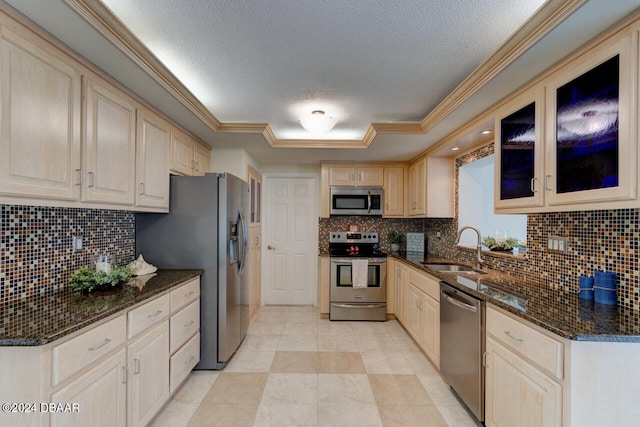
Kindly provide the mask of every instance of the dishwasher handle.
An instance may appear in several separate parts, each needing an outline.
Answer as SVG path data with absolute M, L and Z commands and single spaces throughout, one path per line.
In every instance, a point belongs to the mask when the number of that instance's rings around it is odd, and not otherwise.
M 441 295 L 446 301 L 459 308 L 475 313 L 478 311 L 478 307 L 470 304 L 467 304 L 463 302 L 458 300 L 455 296 L 448 293 L 444 290 L 442 290 Z

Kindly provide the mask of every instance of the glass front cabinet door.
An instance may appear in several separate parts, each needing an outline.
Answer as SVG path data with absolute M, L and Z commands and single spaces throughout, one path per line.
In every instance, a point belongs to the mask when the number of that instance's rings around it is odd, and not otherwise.
M 546 205 L 560 205 L 631 200 L 636 198 L 636 181 L 637 152 L 636 144 L 632 142 L 632 119 L 636 117 L 634 73 L 635 68 L 632 63 L 632 37 L 628 36 L 604 47 L 594 49 L 593 54 L 585 55 L 576 63 L 570 63 L 557 73 L 557 78 L 551 80 L 547 86 L 547 126 L 544 185 Z
M 497 112 L 495 134 L 495 175 L 494 204 L 497 211 L 507 211 L 511 208 L 522 207 L 539 207 L 543 205 L 544 199 L 544 193 L 542 185 L 543 165 L 542 147 L 543 123 L 544 89 L 540 87 L 527 91 L 506 105 Z

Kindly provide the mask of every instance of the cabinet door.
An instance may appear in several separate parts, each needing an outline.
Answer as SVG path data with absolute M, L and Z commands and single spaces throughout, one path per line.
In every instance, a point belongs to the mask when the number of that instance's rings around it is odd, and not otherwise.
M 165 120 L 145 109 L 138 109 L 137 154 L 136 158 L 137 162 L 136 174 L 137 178 L 136 201 L 136 206 L 140 207 L 161 208 L 168 208 L 169 200 L 169 169 L 170 129 L 169 125 Z
M 329 186 L 352 186 L 356 185 L 355 167 L 345 166 L 347 167 L 333 166 L 329 168 Z
M 637 142 L 634 136 L 633 125 L 637 120 L 637 77 L 635 56 L 632 52 L 632 37 L 628 36 L 596 49 L 560 70 L 555 78 L 548 83 L 547 102 L 547 131 L 545 161 L 545 197 L 547 205 L 560 205 L 635 199 L 637 195 Z
M 106 85 L 90 78 L 85 80 L 85 111 L 83 116 L 85 133 L 83 149 L 85 178 L 83 184 L 83 201 L 92 202 L 104 202 L 116 204 L 133 205 L 134 201 L 135 171 L 135 105 L 129 98 Z
M 407 267 L 398 262 L 395 268 L 395 314 L 398 319 L 404 324 L 406 323 L 405 312 L 405 308 L 407 303 L 405 299 L 408 272 Z
M 210 150 L 209 150 L 197 143 L 194 143 L 195 150 L 194 151 L 194 175 L 203 175 L 206 173 L 210 172 Z
M 486 340 L 487 362 L 486 374 L 485 421 L 486 426 L 499 427 L 507 427 L 521 425 L 534 426 L 560 426 L 562 422 L 562 391 L 561 386 L 488 336 Z
M 410 333 L 416 340 L 420 341 L 420 315 L 421 293 L 417 288 L 409 284 L 406 288 L 406 305 L 405 307 L 406 325 Z
M 184 133 L 174 128 L 171 133 L 171 144 L 170 167 L 171 171 L 182 175 L 189 176 L 193 174 L 195 167 L 195 159 L 194 161 L 195 147 L 194 142 Z
M 0 194 L 63 200 L 78 200 L 80 195 L 80 123 L 81 79 L 79 71 L 55 49 L 45 44 L 34 44 L 2 26 L 1 33 L 1 66 L 0 97 L 1 103 L 0 126 Z
M 383 186 L 384 182 L 384 167 L 358 167 L 356 170 L 356 186 L 366 186 L 379 187 Z
M 400 217 L 404 216 L 404 168 L 400 166 L 398 167 L 384 167 L 384 183 L 383 187 L 384 193 L 384 209 L 383 216 L 388 217 Z
M 420 310 L 420 337 L 419 341 L 426 353 L 435 365 L 439 368 L 440 344 L 440 307 L 438 302 L 426 295 L 422 295 Z
M 495 128 L 495 134 L 494 203 L 495 209 L 517 207 L 542 206 L 544 193 L 542 176 L 543 172 L 542 139 L 544 125 L 543 120 L 544 92 L 542 87 L 528 92 L 514 100 L 498 112 Z
M 51 403 L 78 405 L 78 411 L 64 412 L 51 412 L 51 426 L 89 426 L 126 427 L 126 361 L 125 350 L 123 349 L 97 365 L 87 373 L 56 392 L 51 397 Z
M 425 156 L 416 162 L 410 165 L 409 172 L 409 215 L 411 216 L 426 215 L 426 166 L 427 160 Z
M 128 348 L 128 366 L 130 374 L 128 393 L 128 415 L 129 421 L 128 426 L 143 426 L 152 418 L 168 398 L 169 394 L 169 329 L 168 322 L 166 321 L 161 324 L 136 340 Z

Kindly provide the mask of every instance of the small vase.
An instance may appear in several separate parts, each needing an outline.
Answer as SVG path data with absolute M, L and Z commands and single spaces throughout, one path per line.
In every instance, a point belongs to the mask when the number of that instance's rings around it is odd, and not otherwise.
M 398 252 L 400 248 L 400 245 L 395 243 L 392 243 L 391 246 L 391 250 L 394 252 Z

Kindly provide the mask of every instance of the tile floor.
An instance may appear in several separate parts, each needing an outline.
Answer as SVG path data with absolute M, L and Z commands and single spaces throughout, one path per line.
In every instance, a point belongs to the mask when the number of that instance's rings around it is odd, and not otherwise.
M 436 370 L 397 321 L 377 322 L 333 322 L 319 318 L 317 307 L 274 307 L 268 306 L 261 309 L 252 323 L 241 347 L 223 371 L 194 371 L 152 423 L 152 427 L 249 426 L 403 426 L 437 426 L 474 427 L 478 426 L 451 392 Z

